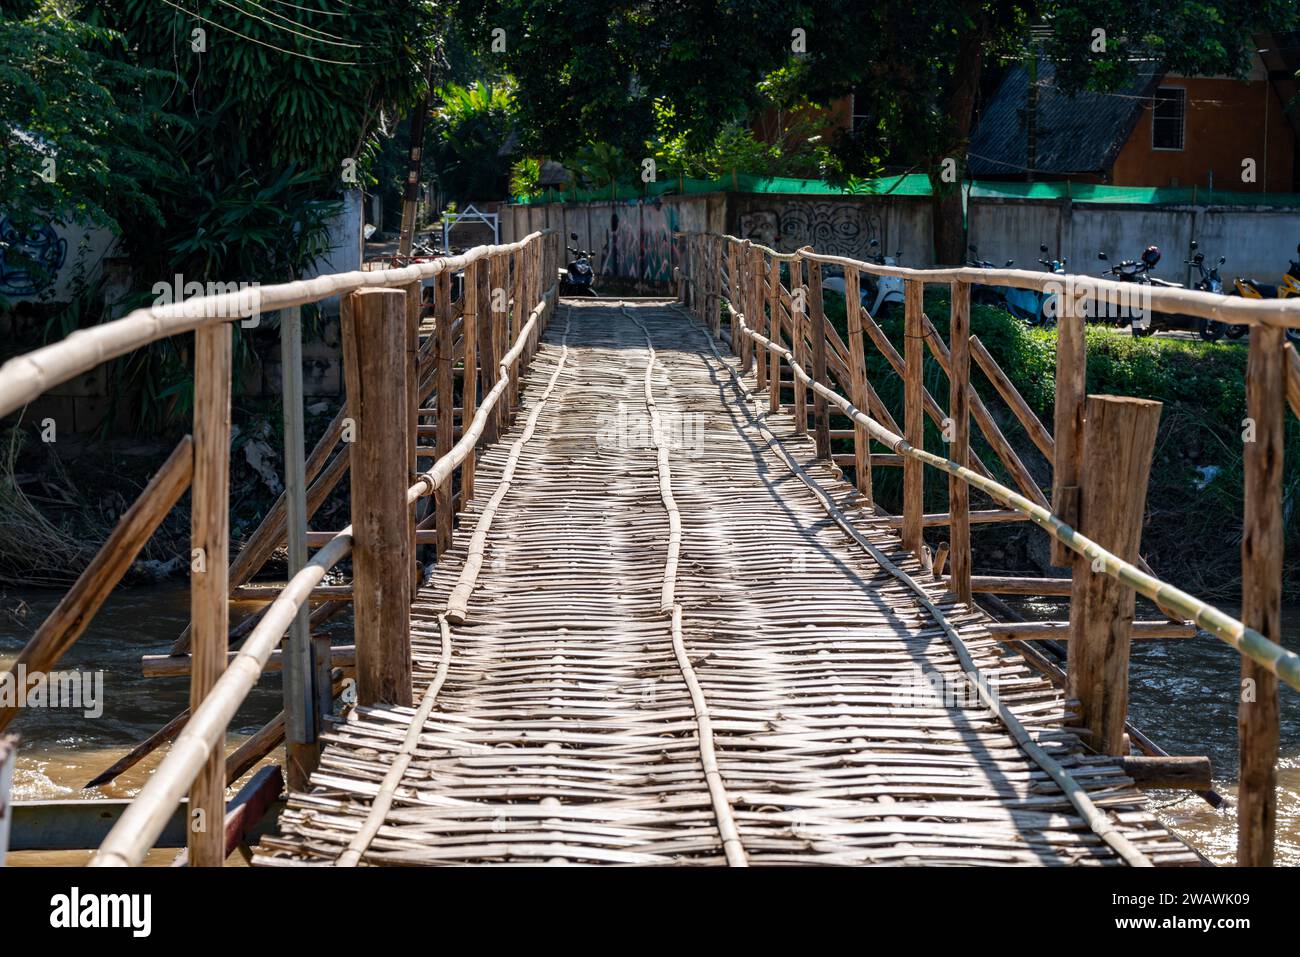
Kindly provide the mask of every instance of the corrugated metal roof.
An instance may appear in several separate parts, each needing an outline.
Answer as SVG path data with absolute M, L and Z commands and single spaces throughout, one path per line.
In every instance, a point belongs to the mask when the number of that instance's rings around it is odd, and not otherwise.
M 1107 172 L 1136 124 L 1145 98 L 1150 95 L 1162 74 L 1155 62 L 1138 63 L 1134 78 L 1122 88 L 1108 94 L 1081 92 L 1071 96 L 1055 87 L 1055 65 L 1041 58 L 1038 65 L 1037 156 L 1033 171 L 1048 174 L 1093 173 Z M 968 147 L 969 172 L 977 176 L 1020 174 L 1027 170 L 1026 113 L 1029 81 L 1026 66 L 1019 65 L 1010 69 L 981 115 Z

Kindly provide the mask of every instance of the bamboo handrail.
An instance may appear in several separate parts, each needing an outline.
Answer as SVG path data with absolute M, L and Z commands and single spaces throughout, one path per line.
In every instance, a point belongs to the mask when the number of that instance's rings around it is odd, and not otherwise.
M 50 389 L 113 358 L 161 339 L 210 325 L 231 322 L 252 309 L 267 312 L 308 304 L 364 288 L 404 286 L 449 271 L 454 272 L 485 257 L 513 252 L 554 230 L 541 230 L 510 244 L 477 247 L 462 254 L 394 269 L 338 273 L 231 293 L 190 298 L 178 303 L 138 309 L 115 321 L 76 331 L 56 343 L 13 358 L 0 367 L 0 417 L 4 417 Z
M 906 440 L 887 429 L 826 386 L 812 379 L 789 351 L 749 328 L 742 313 L 730 317 L 745 335 L 768 350 L 780 353 L 791 365 L 798 377 L 841 409 L 846 416 L 867 428 L 875 439 L 899 454 L 910 456 L 973 485 L 1007 508 L 1018 511 L 1072 551 L 1087 558 L 1095 572 L 1108 574 L 1163 607 L 1169 609 L 1225 642 L 1293 688 L 1300 691 L 1300 656 L 1271 641 L 1262 634 L 1214 607 L 1122 560 L 1068 525 L 1048 509 L 1033 502 L 1009 488 L 953 461 L 911 446 Z
M 260 678 L 267 661 L 311 591 L 331 568 L 351 552 L 352 538 L 350 525 L 328 546 L 320 551 L 293 577 L 193 714 L 167 755 L 96 851 L 88 866 L 138 866 L 155 843 L 189 786 L 225 735 L 227 727 L 243 701 Z
M 873 264 L 845 257 L 810 252 L 806 248 L 799 253 L 780 253 L 766 246 L 748 241 L 755 248 L 774 258 L 788 260 L 800 255 L 810 261 L 856 269 L 876 275 L 920 280 L 928 283 L 963 282 L 972 284 L 1006 286 L 1036 291 L 1064 291 L 1072 287 L 1075 295 L 1094 299 L 1111 292 L 1120 300 L 1132 296 L 1136 284 L 1079 274 L 1055 274 L 1029 270 L 964 267 L 916 268 Z M 1140 287 L 1145 297 L 1149 293 L 1151 311 L 1186 314 L 1234 325 L 1257 325 L 1280 328 L 1300 328 L 1300 300 L 1250 299 L 1242 297 L 1210 294 L 1202 291 L 1144 284 Z M 722 238 L 736 242 L 748 242 L 728 234 Z

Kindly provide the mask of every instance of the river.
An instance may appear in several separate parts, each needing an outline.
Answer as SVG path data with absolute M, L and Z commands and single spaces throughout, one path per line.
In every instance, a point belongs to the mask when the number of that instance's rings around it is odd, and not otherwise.
M 159 759 L 161 751 L 105 787 L 89 793 L 80 787 L 188 705 L 187 677 L 145 679 L 140 673 L 140 656 L 166 652 L 189 618 L 187 583 L 115 591 L 59 668 L 104 672 L 103 715 L 90 719 L 80 711 L 51 708 L 27 710 L 10 727 L 23 737 L 14 780 L 15 799 L 124 797 L 135 794 Z M 1131 662 L 1131 718 L 1136 726 L 1172 754 L 1209 755 L 1213 764 L 1217 790 L 1230 799 L 1226 808 L 1215 811 L 1198 796 L 1179 792 L 1151 792 L 1152 806 L 1173 830 L 1216 863 L 1231 864 L 1235 854 L 1235 821 L 1231 807 L 1236 769 L 1236 723 L 1239 656 L 1235 650 L 1205 634 L 1189 640 L 1135 642 Z M 1283 687 L 1277 854 L 1277 863 L 1300 866 L 1300 693 Z M 0 668 L 7 668 L 24 643 L 61 597 L 61 591 L 27 589 L 0 594 Z M 228 746 L 232 749 L 280 711 L 279 675 L 268 675 L 252 693 L 234 720 Z M 11 864 L 81 863 L 86 853 L 25 853 L 10 855 Z M 1064 606 L 1048 601 L 1022 601 L 1016 605 L 1027 618 L 1064 618 Z M 1300 648 L 1300 608 L 1289 608 L 1284 616 L 1285 641 L 1292 649 Z M 168 863 L 175 852 L 159 851 L 149 863 Z M 345 619 L 332 627 L 348 630 Z

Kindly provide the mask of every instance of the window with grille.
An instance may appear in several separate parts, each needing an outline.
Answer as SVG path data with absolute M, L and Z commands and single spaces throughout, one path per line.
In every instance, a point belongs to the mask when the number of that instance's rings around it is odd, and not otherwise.
M 1156 91 L 1154 100 L 1153 121 L 1153 148 L 1157 150 L 1180 150 L 1184 149 L 1185 125 L 1185 107 L 1186 91 L 1181 88 L 1160 87 Z

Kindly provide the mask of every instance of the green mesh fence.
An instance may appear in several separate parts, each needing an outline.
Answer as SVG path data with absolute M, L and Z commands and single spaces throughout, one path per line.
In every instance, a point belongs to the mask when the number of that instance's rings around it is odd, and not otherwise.
M 923 197 L 932 194 L 928 176 L 915 173 L 864 180 L 849 187 L 833 186 L 820 180 L 733 173 L 715 179 L 673 178 L 647 184 L 614 184 L 600 188 L 564 191 L 548 190 L 536 197 L 516 197 L 515 202 L 526 205 L 559 202 L 625 202 L 641 198 L 674 195 L 690 195 L 723 191 L 756 194 Z M 1190 187 L 1124 187 L 1066 182 L 1027 182 L 975 181 L 965 186 L 973 198 L 994 198 L 1052 200 L 1068 198 L 1076 202 L 1099 204 L 1258 206 L 1300 207 L 1300 193 L 1241 192 Z

